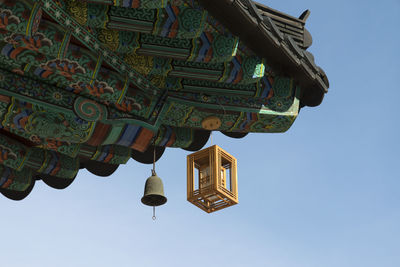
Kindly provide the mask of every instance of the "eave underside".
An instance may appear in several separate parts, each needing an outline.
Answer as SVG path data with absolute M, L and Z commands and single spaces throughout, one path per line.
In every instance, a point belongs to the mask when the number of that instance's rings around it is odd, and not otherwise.
M 304 26 L 305 20 L 297 19 L 248 1 L 131 1 L 127 7 L 125 2 L 103 0 L 79 1 L 28 0 L 18 1 L 6 0 L 1 3 L 0 30 L 0 151 L 2 155 L 0 162 L 0 192 L 12 199 L 21 199 L 29 193 L 35 181 L 40 179 L 50 186 L 59 189 L 65 188 L 74 180 L 80 168 L 85 168 L 99 176 L 107 176 L 114 172 L 119 164 L 124 164 L 131 158 L 143 163 L 152 163 L 154 148 L 159 159 L 166 147 L 180 147 L 191 151 L 200 149 L 207 142 L 210 132 L 201 122 L 212 115 L 222 122 L 218 130 L 231 137 L 242 137 L 249 132 L 285 132 L 296 119 L 300 106 L 318 106 L 329 85 L 322 69 L 315 65 L 313 56 L 305 50 L 311 44 Z

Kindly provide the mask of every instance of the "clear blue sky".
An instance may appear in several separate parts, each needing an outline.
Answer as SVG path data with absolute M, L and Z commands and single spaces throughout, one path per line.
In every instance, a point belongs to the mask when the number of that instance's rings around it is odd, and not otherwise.
M 186 150 L 168 149 L 157 165 L 157 173 L 164 181 L 168 204 L 157 209 L 158 221 L 151 221 L 151 209 L 140 204 L 145 179 L 150 175 L 151 166 L 143 165 L 131 160 L 109 178 L 96 177 L 85 171 L 81 172 L 73 184 L 65 190 L 57 191 L 38 181 L 30 196 L 19 203 L 0 197 L 1 218 L 0 267 L 76 267 L 80 266 L 201 267 L 205 266 L 254 267 L 400 267 L 400 152 L 398 103 L 400 99 L 400 52 L 400 0 L 362 1 L 270 0 L 263 3 L 273 8 L 298 16 L 307 8 L 312 12 L 306 24 L 314 39 L 311 51 L 330 79 L 331 87 L 322 104 L 316 108 L 304 108 L 290 130 L 283 134 L 252 134 L 241 140 L 230 139 L 220 134 L 213 134 L 213 142 L 225 148 L 238 159 L 239 186 L 239 205 L 208 215 L 186 201 Z

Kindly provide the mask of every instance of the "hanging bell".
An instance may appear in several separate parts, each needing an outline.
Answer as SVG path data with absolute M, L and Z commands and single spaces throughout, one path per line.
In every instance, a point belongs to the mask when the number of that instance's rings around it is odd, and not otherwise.
M 146 180 L 144 195 L 141 200 L 142 203 L 149 206 L 153 206 L 153 207 L 162 205 L 166 203 L 167 199 L 164 194 L 163 184 L 161 178 L 156 175 L 155 171 L 153 171 L 151 176 Z

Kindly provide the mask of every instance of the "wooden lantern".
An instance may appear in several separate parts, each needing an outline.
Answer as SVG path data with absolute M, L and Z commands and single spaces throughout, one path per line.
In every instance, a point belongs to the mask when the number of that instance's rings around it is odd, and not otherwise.
M 188 201 L 209 213 L 234 205 L 238 203 L 237 174 L 237 160 L 232 156 L 217 145 L 215 145 L 194 153 L 187 156 L 187 197 Z

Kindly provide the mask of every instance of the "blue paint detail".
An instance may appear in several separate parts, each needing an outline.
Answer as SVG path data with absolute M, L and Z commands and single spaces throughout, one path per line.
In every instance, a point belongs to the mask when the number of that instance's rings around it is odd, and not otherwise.
M 232 59 L 233 67 L 230 74 L 229 78 L 224 82 L 228 83 L 232 83 L 235 80 L 241 69 L 241 64 L 237 58 L 238 57 L 235 57 Z
M 131 7 L 132 5 L 132 0 L 123 0 L 122 5 L 124 7 Z
M 7 57 L 10 57 L 11 52 L 14 50 L 13 46 L 9 44 L 5 45 L 7 46 L 4 46 L 1 52 L 1 54 Z
M 59 156 L 58 153 L 57 153 L 53 151 L 47 151 L 51 154 L 51 158 L 50 162 L 47 167 L 44 171 L 43 173 L 48 174 L 50 174 L 55 168 L 56 167 L 59 160 Z
M 206 34 L 203 32 L 200 37 L 202 44 L 202 46 L 200 50 L 199 49 L 199 54 L 195 61 L 198 62 L 202 62 L 204 60 L 205 56 L 212 47 L 211 48 L 211 43 L 209 39 L 208 39 Z
M 45 71 L 45 70 L 39 67 L 37 67 L 34 72 L 34 74 L 41 77 L 42 75 Z
M 272 88 L 272 86 L 269 80 L 269 79 L 264 76 L 262 79 L 261 84 L 263 87 L 262 86 L 263 92 L 262 90 L 261 97 L 263 98 L 267 97 L 269 93 Z
M 16 115 L 15 116 L 13 119 L 13 123 L 17 128 L 19 130 L 25 131 L 25 128 L 21 126 L 20 121 L 21 120 L 26 117 L 33 113 L 32 110 L 24 110 L 22 111 Z
M 111 145 L 106 145 L 102 147 L 102 151 L 98 158 L 95 160 L 103 162 L 109 154 L 110 153 Z
M 160 143 L 159 146 L 165 146 L 168 142 L 172 134 L 172 130 L 171 127 L 166 127 L 167 129 L 166 133 L 164 137 Z
M 7 181 L 11 174 L 11 169 L 7 167 L 3 167 L 4 169 L 3 174 L 2 172 L 2 176 L 0 180 L 0 186 L 1 186 Z
M 124 130 L 116 144 L 119 145 L 129 147 L 133 144 L 134 140 L 135 140 L 138 133 L 141 128 L 140 126 L 130 125 L 126 125 L 128 126 L 125 126 Z
M 165 9 L 168 15 L 168 18 L 163 26 L 163 28 L 160 34 L 162 37 L 166 37 L 169 34 L 170 30 L 170 29 L 173 24 L 177 19 L 176 14 L 175 14 L 173 9 L 172 9 L 171 5 L 168 5 Z
M 242 123 L 239 128 L 241 129 L 239 130 L 244 130 L 247 125 L 252 119 L 251 117 L 252 113 L 248 112 L 246 112 L 246 120 L 242 122 Z

